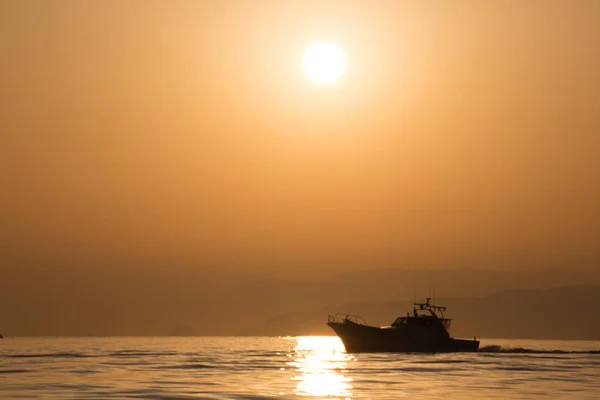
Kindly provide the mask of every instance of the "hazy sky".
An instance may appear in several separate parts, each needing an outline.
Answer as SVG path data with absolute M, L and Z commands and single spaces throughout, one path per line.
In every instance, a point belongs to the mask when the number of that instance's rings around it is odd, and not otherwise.
M 145 268 L 161 265 L 206 268 L 228 265 L 252 268 L 267 266 L 295 271 L 301 268 L 432 267 L 516 268 L 531 267 L 597 268 L 600 255 L 600 0 L 486 1 L 50 1 L 0 1 L 0 269 L 42 266 Z M 347 70 L 340 80 L 332 85 L 318 85 L 305 77 L 300 60 L 308 45 L 321 39 L 337 42 L 347 55 Z

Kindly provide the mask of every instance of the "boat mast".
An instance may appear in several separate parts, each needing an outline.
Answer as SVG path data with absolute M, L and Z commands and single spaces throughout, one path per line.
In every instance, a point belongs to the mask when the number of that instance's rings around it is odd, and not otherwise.
M 416 276 L 416 270 L 413 269 L 413 304 L 417 303 L 416 302 L 416 282 L 415 284 Z

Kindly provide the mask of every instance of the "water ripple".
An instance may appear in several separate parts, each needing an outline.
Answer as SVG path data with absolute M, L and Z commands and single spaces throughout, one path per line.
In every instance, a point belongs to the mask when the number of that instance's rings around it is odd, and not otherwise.
M 421 399 L 442 398 L 449 400 L 469 398 L 514 399 L 593 398 L 600 390 L 600 342 L 511 341 L 501 340 L 488 341 L 477 353 L 429 354 L 347 354 L 337 337 L 306 337 L 302 338 L 205 338 L 13 339 L 3 342 L 0 348 L 0 377 L 0 398 L 36 397 L 70 399 L 243 399 L 254 400 L 291 398 L 300 396 L 309 399 L 378 399 L 401 398 Z

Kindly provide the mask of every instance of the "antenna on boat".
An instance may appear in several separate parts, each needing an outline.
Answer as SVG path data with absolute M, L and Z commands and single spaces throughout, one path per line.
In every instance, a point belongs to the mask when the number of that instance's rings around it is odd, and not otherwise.
M 416 279 L 416 271 L 417 270 L 413 269 L 413 304 L 416 303 L 416 285 L 415 281 Z

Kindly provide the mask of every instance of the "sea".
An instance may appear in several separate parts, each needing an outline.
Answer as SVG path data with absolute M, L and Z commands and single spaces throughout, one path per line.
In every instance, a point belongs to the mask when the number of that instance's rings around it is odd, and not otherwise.
M 347 354 L 339 338 L 332 336 L 305 336 L 301 337 L 172 337 L 52 338 L 7 338 L 0 341 L 0 399 L 223 399 L 459 399 L 600 399 L 600 342 L 527 340 L 483 339 L 478 353 L 430 354 Z

